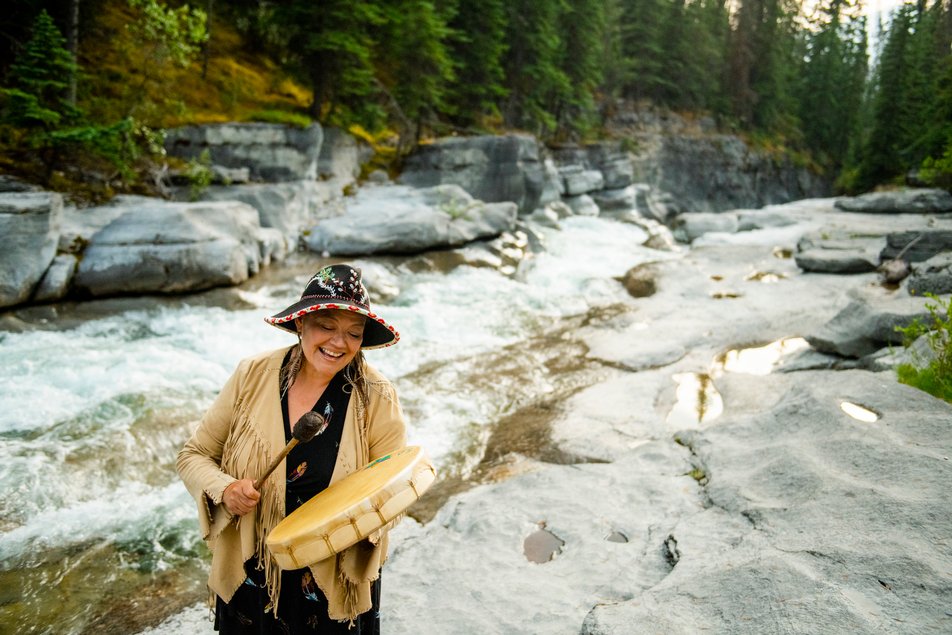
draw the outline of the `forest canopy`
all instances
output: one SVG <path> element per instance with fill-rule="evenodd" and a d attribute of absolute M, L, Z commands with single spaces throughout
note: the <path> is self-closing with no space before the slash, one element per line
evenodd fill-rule
<path fill-rule="evenodd" d="M 451 0 L 437 3 L 426 0 L 253 0 L 176 2 L 155 0 L 9 0 L 2 24 L 0 112 L 1 142 L 14 153 L 29 148 L 49 170 L 73 149 L 93 150 L 114 166 L 127 169 L 156 143 L 154 129 L 185 122 L 235 118 L 323 124 L 397 131 L 402 152 L 429 136 L 523 130 L 555 143 L 603 137 L 606 122 L 619 110 L 642 104 L 713 118 L 721 128 L 801 156 L 837 179 L 842 191 L 854 192 L 905 180 L 911 172 L 920 182 L 950 187 L 952 171 L 952 0 L 922 0 L 897 7 L 882 24 L 870 24 L 862 0 L 821 0 L 808 6 L 792 0 Z"/>

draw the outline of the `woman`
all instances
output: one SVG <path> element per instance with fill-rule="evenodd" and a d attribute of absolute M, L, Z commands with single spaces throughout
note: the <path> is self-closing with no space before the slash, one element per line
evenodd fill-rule
<path fill-rule="evenodd" d="M 265 546 L 265 537 L 278 522 L 315 494 L 369 462 L 405 446 L 405 428 L 396 393 L 388 381 L 364 361 L 362 350 L 396 344 L 400 335 L 372 310 L 359 271 L 347 265 L 334 265 L 321 269 L 307 284 L 300 300 L 265 321 L 299 336 L 296 344 L 242 361 L 177 457 L 177 471 L 198 504 L 200 529 L 213 554 L 208 588 L 216 595 L 215 628 L 223 633 L 377 633 L 379 629 L 379 572 L 387 551 L 386 527 L 334 557 L 301 570 L 281 572 Z M 298 444 L 257 491 L 253 485 L 292 438 L 290 433 L 303 414 L 314 409 L 327 420 L 327 428 L 310 442 Z"/>

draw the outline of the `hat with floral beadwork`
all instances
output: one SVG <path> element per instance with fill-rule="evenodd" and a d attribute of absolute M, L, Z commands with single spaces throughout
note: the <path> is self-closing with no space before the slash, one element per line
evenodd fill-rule
<path fill-rule="evenodd" d="M 381 317 L 372 311 L 367 291 L 362 282 L 360 270 L 345 264 L 338 264 L 322 268 L 308 282 L 299 300 L 277 314 L 264 318 L 267 323 L 282 329 L 297 334 L 296 319 L 316 311 L 327 310 L 346 310 L 366 316 L 362 349 L 389 347 L 399 341 L 399 333 Z"/>

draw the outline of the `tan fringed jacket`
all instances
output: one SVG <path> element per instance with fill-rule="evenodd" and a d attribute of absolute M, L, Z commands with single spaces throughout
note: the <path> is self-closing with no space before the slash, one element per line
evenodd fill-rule
<path fill-rule="evenodd" d="M 227 603 L 245 579 L 244 562 L 255 556 L 263 561 L 271 600 L 276 606 L 280 588 L 280 569 L 265 546 L 265 537 L 285 515 L 285 462 L 281 463 L 261 488 L 261 498 L 255 510 L 236 521 L 225 509 L 221 499 L 227 485 L 242 478 L 257 479 L 285 446 L 283 419 L 279 394 L 280 368 L 288 347 L 241 361 L 177 457 L 177 471 L 198 505 L 200 531 L 213 553 L 208 586 Z M 351 394 L 331 484 L 377 458 L 406 446 L 405 427 L 395 389 L 379 372 L 367 365 L 368 404 L 364 405 L 356 390 Z M 388 542 L 385 529 L 366 540 L 309 568 L 328 601 L 329 617 L 338 620 L 351 620 L 371 608 L 370 588 L 386 558 Z"/>

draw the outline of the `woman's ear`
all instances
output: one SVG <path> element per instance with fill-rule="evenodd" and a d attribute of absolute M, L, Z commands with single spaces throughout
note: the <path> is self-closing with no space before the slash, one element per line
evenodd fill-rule
<path fill-rule="evenodd" d="M 303 333 L 304 318 L 295 318 L 294 322 L 299 336 Z"/>

